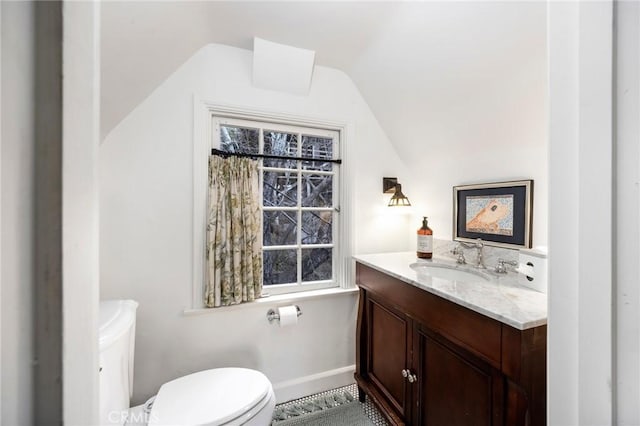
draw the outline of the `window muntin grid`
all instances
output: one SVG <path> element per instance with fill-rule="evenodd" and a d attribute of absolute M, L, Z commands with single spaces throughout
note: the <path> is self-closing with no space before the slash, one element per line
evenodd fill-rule
<path fill-rule="evenodd" d="M 335 158 L 339 150 L 339 131 L 213 116 L 212 147 L 232 152 L 282 155 L 296 157 L 311 157 L 315 160 L 259 159 L 261 198 L 262 241 L 264 268 L 264 287 L 270 294 L 337 286 L 339 248 L 337 234 L 339 217 L 338 198 L 339 169 L 337 164 L 321 160 Z"/>

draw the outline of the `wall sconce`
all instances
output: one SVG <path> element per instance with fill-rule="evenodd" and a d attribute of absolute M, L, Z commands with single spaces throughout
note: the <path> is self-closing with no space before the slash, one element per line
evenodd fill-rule
<path fill-rule="evenodd" d="M 394 193 L 390 200 L 388 206 L 392 207 L 395 206 L 411 206 L 411 204 L 406 196 L 402 193 L 401 188 L 401 184 L 397 183 L 397 178 L 393 177 L 383 177 L 383 193 Z"/>

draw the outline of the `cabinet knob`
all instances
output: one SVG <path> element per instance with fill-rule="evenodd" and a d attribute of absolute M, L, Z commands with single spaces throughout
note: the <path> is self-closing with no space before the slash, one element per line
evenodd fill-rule
<path fill-rule="evenodd" d="M 402 375 L 405 379 L 406 377 L 410 383 L 413 383 L 417 381 L 417 377 L 414 373 L 413 375 L 409 369 L 403 369 L 402 371 Z"/>

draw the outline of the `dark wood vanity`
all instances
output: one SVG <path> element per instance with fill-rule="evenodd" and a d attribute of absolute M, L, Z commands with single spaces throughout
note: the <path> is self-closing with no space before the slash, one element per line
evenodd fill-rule
<path fill-rule="evenodd" d="M 517 426 L 546 425 L 546 325 L 520 330 L 397 279 L 360 263 L 356 263 L 356 280 L 360 289 L 357 328 L 356 369 L 355 377 L 361 402 L 368 395 L 392 425 L 449 426 L 467 425 L 472 426 L 494 425 Z"/>

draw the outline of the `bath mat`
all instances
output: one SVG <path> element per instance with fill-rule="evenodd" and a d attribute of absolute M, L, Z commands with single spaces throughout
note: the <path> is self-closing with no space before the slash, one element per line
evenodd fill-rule
<path fill-rule="evenodd" d="M 285 420 L 279 420 L 275 416 L 271 426 L 371 426 L 375 425 L 369 418 L 365 412 L 363 404 L 356 400 L 351 399 L 333 407 L 320 409 L 316 411 L 309 411 L 301 412 L 298 416 L 290 417 Z M 274 414 L 278 415 L 278 411 Z"/>

